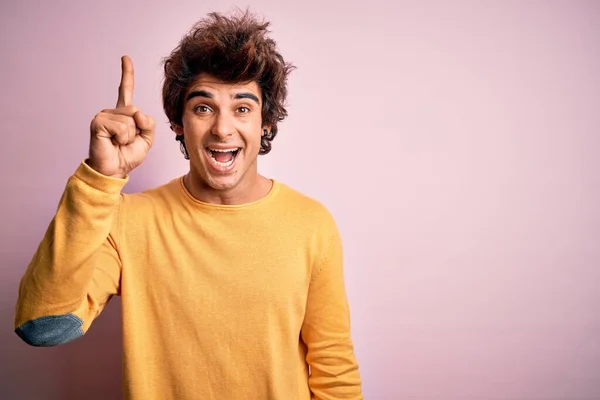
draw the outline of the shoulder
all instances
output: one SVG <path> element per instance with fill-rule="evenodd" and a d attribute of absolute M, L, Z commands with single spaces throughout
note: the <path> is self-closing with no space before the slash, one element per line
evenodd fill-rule
<path fill-rule="evenodd" d="M 329 261 L 341 260 L 343 255 L 341 233 L 334 215 L 324 202 L 312 196 L 306 194 L 285 184 L 280 183 L 280 191 L 279 196 L 281 201 L 290 216 L 286 225 L 287 232 L 295 232 L 306 239 L 307 246 L 313 265 L 319 268 Z"/>
<path fill-rule="evenodd" d="M 284 205 L 287 214 L 304 222 L 312 228 L 317 228 L 333 234 L 337 233 L 337 227 L 335 219 L 329 208 L 320 200 L 297 189 L 292 187 L 286 183 L 278 182 L 279 188 L 279 195 L 280 203 Z"/>
<path fill-rule="evenodd" d="M 128 211 L 135 211 L 142 214 L 146 211 L 158 209 L 181 202 L 176 199 L 181 196 L 181 177 L 172 179 L 168 182 L 145 189 L 139 192 L 122 194 L 122 207 Z"/>

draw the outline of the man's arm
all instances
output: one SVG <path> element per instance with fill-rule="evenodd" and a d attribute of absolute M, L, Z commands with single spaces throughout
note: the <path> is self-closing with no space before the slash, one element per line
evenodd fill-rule
<path fill-rule="evenodd" d="M 310 367 L 309 386 L 314 400 L 337 400 L 341 399 L 362 400 L 363 396 L 358 366 L 351 337 L 350 314 L 344 281 L 342 245 L 339 233 L 335 230 L 321 264 L 314 270 L 310 285 L 305 318 L 302 330 L 302 338 L 307 346 L 307 361 Z"/>
<path fill-rule="evenodd" d="M 15 318 L 15 331 L 22 340 L 33 346 L 53 346 L 62 344 L 82 336 L 112 296 L 118 294 L 121 266 L 113 235 L 120 201 L 121 191 L 127 180 L 105 177 L 82 163 L 68 182 L 59 203 L 58 209 L 47 230 L 20 283 Z"/>

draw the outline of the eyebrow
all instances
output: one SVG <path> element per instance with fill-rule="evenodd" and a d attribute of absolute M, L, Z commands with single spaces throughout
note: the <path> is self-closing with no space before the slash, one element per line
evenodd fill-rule
<path fill-rule="evenodd" d="M 186 97 L 186 102 L 190 100 L 195 97 L 202 97 L 210 99 L 214 98 L 213 94 L 204 90 L 194 90 L 189 93 Z M 260 104 L 259 100 L 257 96 L 249 92 L 240 92 L 242 93 L 237 93 L 232 97 L 235 99 L 248 99 L 252 100 L 258 104 Z"/>

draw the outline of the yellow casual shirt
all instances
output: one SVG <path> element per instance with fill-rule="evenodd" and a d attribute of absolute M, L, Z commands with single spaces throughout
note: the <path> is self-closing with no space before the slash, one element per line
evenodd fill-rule
<path fill-rule="evenodd" d="M 141 193 L 125 194 L 121 192 L 128 179 L 109 179 L 82 163 L 68 182 L 56 213 L 21 282 L 16 312 L 16 332 L 26 342 L 35 346 L 53 346 L 68 342 L 84 334 L 109 300 L 117 294 L 122 301 L 125 398 L 133 400 L 185 400 L 189 399 L 254 400 L 362 399 L 361 382 L 350 333 L 350 314 L 344 285 L 342 246 L 340 236 L 332 216 L 320 203 L 277 181 L 267 196 L 255 202 L 242 205 L 219 205 L 200 202 L 187 192 L 180 178 Z"/>

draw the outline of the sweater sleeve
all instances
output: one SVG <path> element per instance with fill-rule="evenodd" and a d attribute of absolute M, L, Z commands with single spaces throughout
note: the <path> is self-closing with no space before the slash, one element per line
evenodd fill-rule
<path fill-rule="evenodd" d="M 336 231 L 330 243 L 328 251 L 320 268 L 314 272 L 310 284 L 305 317 L 302 330 L 302 338 L 307 346 L 307 362 L 310 367 L 309 386 L 314 400 L 333 400 L 344 399 L 363 400 L 358 364 L 354 352 L 354 347 L 351 337 L 350 314 L 344 281 L 343 266 L 342 243 L 338 232 Z"/>
<path fill-rule="evenodd" d="M 119 286 L 121 267 L 115 240 L 118 232 L 116 228 L 122 189 L 129 178 L 117 179 L 99 174 L 83 161 L 74 174 L 69 178 L 55 214 L 20 282 L 15 317 L 15 332 L 26 343 L 33 346 L 54 346 L 66 343 L 83 335 L 111 298 L 119 293 Z"/>

